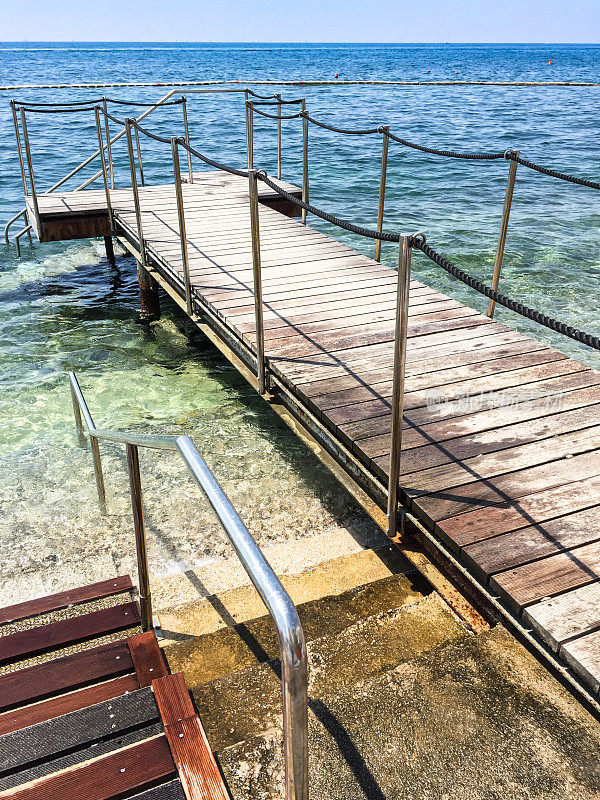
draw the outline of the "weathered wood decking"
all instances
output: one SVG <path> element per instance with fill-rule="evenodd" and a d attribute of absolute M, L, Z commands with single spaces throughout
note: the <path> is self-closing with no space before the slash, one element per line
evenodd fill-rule
<path fill-rule="evenodd" d="M 480 581 L 484 582 L 597 692 L 600 687 L 600 373 L 445 296 L 415 280 L 411 287 L 401 484 L 401 499 Z M 349 449 L 377 483 L 386 481 L 390 441 L 390 407 L 397 272 L 270 208 L 260 206 L 260 227 L 266 347 L 270 370 L 300 405 L 317 418 L 325 436 Z M 253 279 L 247 182 L 222 173 L 200 173 L 195 183 L 183 187 L 192 284 L 198 313 L 217 321 L 248 353 L 254 349 Z M 140 188 L 144 235 L 148 258 L 163 279 L 182 294 L 183 276 L 174 186 Z M 131 193 L 124 189 L 111 195 L 118 233 L 137 246 L 137 229 Z"/>

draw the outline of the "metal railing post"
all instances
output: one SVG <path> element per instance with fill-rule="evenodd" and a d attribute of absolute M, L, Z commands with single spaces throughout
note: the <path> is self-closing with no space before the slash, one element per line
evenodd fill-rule
<path fill-rule="evenodd" d="M 94 107 L 95 117 L 98 140 L 99 144 L 101 164 L 104 183 L 107 206 L 109 225 L 111 234 L 114 233 L 114 225 L 111 201 L 110 192 L 110 184 L 104 152 L 101 123 L 100 120 L 100 111 L 98 106 Z"/>
<path fill-rule="evenodd" d="M 193 311 L 192 298 L 192 290 L 189 269 L 189 261 L 186 232 L 185 217 L 178 146 L 179 148 L 177 137 L 172 137 L 171 140 L 173 163 L 175 187 L 177 206 L 181 250 L 184 278 L 186 305 L 188 314 L 192 315 Z"/>
<path fill-rule="evenodd" d="M 392 407 L 387 516 L 387 534 L 393 539 L 397 533 L 398 484 L 400 467 L 403 417 L 405 371 L 410 277 L 412 237 L 404 235 L 400 239 L 397 290 L 393 370 Z"/>
<path fill-rule="evenodd" d="M 302 185 L 302 199 L 304 203 L 309 203 L 309 184 L 308 161 L 308 120 L 303 115 L 303 162 Z M 307 211 L 303 207 L 301 216 L 301 220 L 304 225 L 306 224 L 307 216 Z M 306 112 L 306 104 L 305 99 L 302 99 L 302 112 Z"/>
<path fill-rule="evenodd" d="M 506 189 L 500 230 L 495 258 L 493 274 L 491 284 L 491 288 L 496 291 L 498 288 L 509 221 L 517 169 L 518 164 L 516 160 L 511 159 Z M 487 314 L 488 317 L 493 318 L 495 307 L 495 300 L 489 299 Z M 516 150 L 511 152 L 518 158 L 520 152 Z"/>
<path fill-rule="evenodd" d="M 185 96 L 182 96 L 182 105 L 184 129 L 184 135 L 186 143 L 190 146 L 190 141 L 188 121 L 187 110 L 187 100 Z M 194 182 L 193 175 L 192 154 L 188 149 L 187 153 L 188 167 L 188 181 L 191 185 Z"/>
<path fill-rule="evenodd" d="M 127 460 L 135 535 L 138 571 L 138 587 L 143 631 L 152 630 L 152 608 L 145 526 L 144 521 L 141 482 L 139 460 L 139 453 L 137 445 L 126 444 Z"/>
<path fill-rule="evenodd" d="M 106 497 L 101 458 L 98 440 L 89 430 L 90 444 L 92 454 L 95 478 L 101 514 L 106 515 Z M 85 437 L 80 405 L 74 388 L 73 381 L 77 383 L 77 388 L 79 386 L 74 375 L 71 381 L 71 394 L 74 416 L 80 444 L 85 444 Z M 93 427 L 93 421 L 90 414 L 89 421 Z"/>
<path fill-rule="evenodd" d="M 258 191 L 256 170 L 249 170 L 250 221 L 251 225 L 253 269 L 256 341 L 257 375 L 257 386 L 259 394 L 264 395 L 267 389 L 264 343 L 263 309 L 261 267 Z"/>
<path fill-rule="evenodd" d="M 381 169 L 379 195 L 377 223 L 377 231 L 381 234 L 383 227 L 383 220 L 385 197 L 387 166 L 389 143 L 389 126 L 382 126 L 381 131 L 383 135 Z M 377 238 L 375 248 L 375 260 L 380 262 L 381 258 L 381 254 L 382 240 Z"/>
<path fill-rule="evenodd" d="M 21 139 L 18 124 L 15 101 L 11 99 L 10 106 L 12 111 L 13 121 L 15 132 L 20 169 L 24 193 L 26 195 L 28 194 L 28 190 L 25 171 L 22 149 L 21 144 Z"/>
<path fill-rule="evenodd" d="M 278 101 L 277 110 L 278 108 L 277 133 L 277 176 L 279 180 L 281 180 L 282 174 L 282 122 L 281 118 L 282 112 L 282 102 L 281 104 L 282 97 L 279 92 L 276 96 Z"/>
<path fill-rule="evenodd" d="M 142 186 L 145 186 L 142 157 L 141 156 L 141 150 L 139 134 L 137 127 L 135 127 L 134 130 L 138 160 L 140 176 L 140 182 Z"/>
<path fill-rule="evenodd" d="M 131 132 L 132 122 L 131 118 L 125 118 L 125 126 L 132 185 L 132 189 L 138 234 L 141 263 L 144 268 L 146 267 L 146 260 L 144 239 L 138 188 L 132 138 Z"/>
<path fill-rule="evenodd" d="M 246 124 L 247 146 L 247 167 L 249 170 L 253 169 L 253 155 L 254 151 L 253 132 L 253 101 L 246 101 Z"/>
<path fill-rule="evenodd" d="M 23 133 L 24 143 L 30 181 L 31 190 L 31 194 L 38 233 L 41 237 L 41 227 L 37 194 L 35 184 L 32 162 L 29 140 L 24 108 L 21 106 L 20 110 L 21 122 L 21 126 Z"/>
<path fill-rule="evenodd" d="M 112 150 L 110 134 L 110 129 L 107 104 L 106 98 L 104 96 L 102 99 L 106 137 L 107 141 L 107 154 L 110 177 L 110 186 L 113 190 L 115 188 L 114 175 L 114 169 L 112 157 Z"/>

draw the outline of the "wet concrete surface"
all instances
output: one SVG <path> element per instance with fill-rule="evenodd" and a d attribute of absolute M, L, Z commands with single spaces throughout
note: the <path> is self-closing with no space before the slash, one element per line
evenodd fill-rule
<path fill-rule="evenodd" d="M 309 716 L 311 800 L 543 800 L 597 800 L 600 796 L 600 724 L 523 648 L 501 626 L 481 635 L 468 634 L 374 677 L 361 680 L 361 653 L 347 654 L 355 662 L 355 683 L 311 700 Z M 283 775 L 279 729 L 276 725 L 262 735 L 219 752 L 220 760 L 235 800 L 264 800 L 282 797 Z"/>

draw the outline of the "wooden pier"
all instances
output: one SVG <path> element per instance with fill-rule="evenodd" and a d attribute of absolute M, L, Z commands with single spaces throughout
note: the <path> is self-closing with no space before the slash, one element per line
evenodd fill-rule
<path fill-rule="evenodd" d="M 414 280 L 410 292 L 400 489 L 400 501 L 467 572 L 475 587 L 483 587 L 564 666 L 573 670 L 596 696 L 600 686 L 600 373 Z M 389 460 L 397 272 L 290 217 L 292 211 L 268 196 L 261 196 L 259 217 L 265 347 L 271 393 L 379 507 L 384 509 Z M 235 363 L 257 372 L 252 245 L 247 180 L 220 172 L 198 172 L 183 188 L 193 319 L 204 327 Z M 185 279 L 174 185 L 138 187 L 147 271 L 185 308 Z M 70 238 L 58 230 L 105 212 L 100 191 L 38 195 L 40 219 L 49 238 Z M 110 191 L 115 233 L 138 259 L 142 257 L 132 190 Z"/>

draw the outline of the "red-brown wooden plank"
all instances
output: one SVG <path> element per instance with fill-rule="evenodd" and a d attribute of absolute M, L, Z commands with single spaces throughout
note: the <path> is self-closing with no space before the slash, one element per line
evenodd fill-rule
<path fill-rule="evenodd" d="M 149 686 L 155 680 L 169 674 L 161 651 L 155 635 L 153 631 L 147 632 L 130 637 L 127 641 L 131 656 L 132 661 L 141 687 Z"/>
<path fill-rule="evenodd" d="M 131 671 L 133 664 L 128 646 L 124 640 L 89 649 L 85 651 L 22 669 L 0 677 L 0 711 L 38 700 L 92 683 L 96 681 L 110 678 Z"/>
<path fill-rule="evenodd" d="M 165 727 L 173 723 L 195 715 L 195 711 L 182 672 L 173 674 L 168 675 L 152 682 L 152 686 L 163 724 Z"/>
<path fill-rule="evenodd" d="M 53 698 L 0 714 L 0 735 L 27 727 L 116 697 L 128 692 L 134 691 L 140 688 L 138 679 L 136 675 L 132 674 L 118 677 L 108 681 L 81 689 Z"/>
<path fill-rule="evenodd" d="M 99 599 L 132 590 L 133 586 L 129 574 L 108 580 L 69 590 L 13 605 L 0 609 L 0 624 L 12 622 L 36 615 L 58 610 L 74 605 Z"/>
<path fill-rule="evenodd" d="M 5 663 L 21 657 L 28 657 L 64 646 L 131 627 L 140 623 L 138 604 L 131 602 L 104 609 L 14 633 L 0 638 L 0 663 Z"/>
<path fill-rule="evenodd" d="M 116 800 L 134 791 L 167 779 L 175 773 L 174 765 L 166 737 L 159 736 L 125 748 L 87 763 L 80 767 L 59 772 L 25 785 L 0 793 L 0 798 L 14 800 L 65 800 L 65 798 L 75 798 L 83 800 Z"/>
<path fill-rule="evenodd" d="M 188 800 L 231 800 L 222 777 L 213 755 L 205 733 L 198 717 L 193 716 L 166 726 L 165 731 L 184 791 Z"/>

